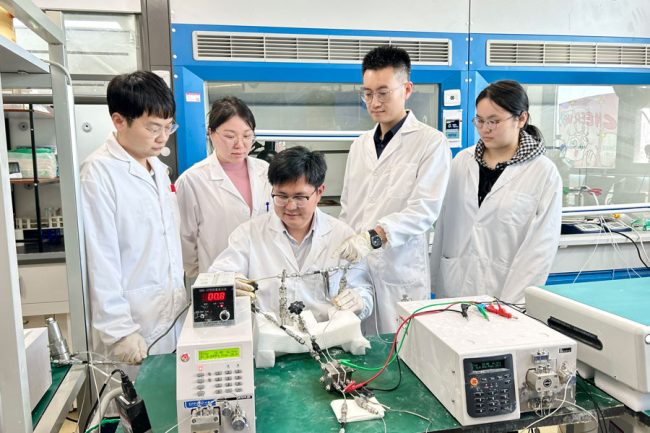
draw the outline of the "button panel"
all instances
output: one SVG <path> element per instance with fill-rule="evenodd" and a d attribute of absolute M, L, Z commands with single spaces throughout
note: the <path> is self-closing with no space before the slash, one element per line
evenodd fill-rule
<path fill-rule="evenodd" d="M 516 395 L 513 377 L 512 355 L 501 355 L 492 357 L 469 359 L 464 360 L 466 400 L 468 414 L 473 417 L 486 417 L 507 414 L 514 412 L 516 408 Z"/>
<path fill-rule="evenodd" d="M 205 364 L 201 366 L 199 371 L 195 374 L 194 392 L 197 397 L 201 397 L 213 394 L 216 398 L 232 396 L 233 393 L 243 393 L 246 382 L 242 374 L 242 371 L 238 363 L 233 364 L 229 363 L 215 366 Z"/>

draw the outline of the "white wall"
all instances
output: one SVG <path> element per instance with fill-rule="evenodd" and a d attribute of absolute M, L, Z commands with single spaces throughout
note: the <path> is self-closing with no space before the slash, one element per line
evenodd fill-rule
<path fill-rule="evenodd" d="M 77 140 L 77 151 L 78 161 L 81 163 L 96 149 L 104 143 L 110 132 L 114 130 L 107 105 L 75 105 L 75 129 Z M 83 130 L 84 123 L 88 123 L 91 128 L 90 132 Z"/>
<path fill-rule="evenodd" d="M 62 10 L 92 12 L 106 12 L 129 13 L 141 13 L 141 5 L 139 0 L 113 0 L 109 1 L 101 0 L 34 0 L 34 2 L 39 8 L 47 10 Z"/>
<path fill-rule="evenodd" d="M 440 32 L 460 32 L 520 34 L 629 37 L 650 38 L 650 1 L 646 0 L 530 0 L 416 0 L 401 3 L 387 0 L 362 1 L 332 0 L 328 2 L 320 2 L 301 0 L 278 0 L 274 1 L 242 0 L 238 2 L 219 0 L 171 0 L 172 23 L 318 28 Z"/>
<path fill-rule="evenodd" d="M 237 2 L 221 0 L 171 0 L 171 23 L 194 24 L 208 24 L 311 28 L 346 29 L 409 31 L 438 32 L 467 32 L 468 21 L 469 0 L 421 0 L 402 2 L 397 2 L 390 0 L 335 0 L 323 1 L 301 0 L 277 0 L 273 1 L 241 0 Z"/>
<path fill-rule="evenodd" d="M 470 28 L 472 33 L 536 34 L 549 35 L 598 36 L 650 38 L 650 0 L 517 0 L 476 0 L 471 2 L 471 19 Z"/>

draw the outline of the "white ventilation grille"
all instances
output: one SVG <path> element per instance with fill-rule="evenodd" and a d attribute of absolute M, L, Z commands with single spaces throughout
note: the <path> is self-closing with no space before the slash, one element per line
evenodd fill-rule
<path fill-rule="evenodd" d="M 487 41 L 487 64 L 493 66 L 505 65 L 512 66 L 589 66 L 612 67 L 627 67 L 631 68 L 650 67 L 650 44 L 644 44 L 580 43 L 537 41 Z"/>
<path fill-rule="evenodd" d="M 368 38 L 333 36 L 280 34 L 235 33 L 222 32 L 195 31 L 193 35 L 193 58 L 197 60 L 220 61 L 267 61 L 300 62 L 351 63 L 360 63 L 367 52 L 378 46 L 390 44 L 401 47 L 409 53 L 412 63 L 423 65 L 451 65 L 451 39 L 378 38 Z"/>

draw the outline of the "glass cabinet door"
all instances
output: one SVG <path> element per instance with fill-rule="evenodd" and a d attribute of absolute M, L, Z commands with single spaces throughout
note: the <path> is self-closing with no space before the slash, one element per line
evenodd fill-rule
<path fill-rule="evenodd" d="M 224 96 L 235 96 L 246 102 L 252 110 L 257 123 L 256 134 L 260 142 L 275 141 L 278 148 L 300 145 L 324 152 L 328 165 L 325 196 L 336 202 L 341 193 L 347 156 L 352 141 L 363 132 L 374 127 L 374 123 L 361 99 L 361 84 L 339 83 L 268 82 L 208 82 L 206 86 L 208 104 Z M 438 84 L 416 84 L 414 93 L 407 102 L 407 108 L 412 109 L 419 120 L 437 128 L 438 108 Z"/>
<path fill-rule="evenodd" d="M 531 122 L 542 130 L 547 146 L 547 154 L 556 164 L 563 179 L 564 191 L 563 206 L 581 206 L 650 203 L 650 86 L 629 85 L 526 85 L 530 101 Z"/>

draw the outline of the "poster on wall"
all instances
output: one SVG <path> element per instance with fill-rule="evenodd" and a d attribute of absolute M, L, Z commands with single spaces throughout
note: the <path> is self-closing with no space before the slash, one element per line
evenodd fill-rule
<path fill-rule="evenodd" d="M 559 104 L 558 117 L 558 124 L 559 134 L 566 147 L 565 159 L 575 168 L 614 168 L 616 159 L 618 111 L 619 98 L 615 93 L 599 94 L 571 100 Z"/>

